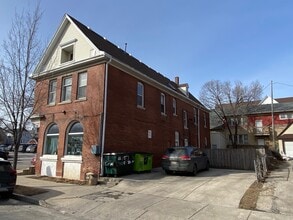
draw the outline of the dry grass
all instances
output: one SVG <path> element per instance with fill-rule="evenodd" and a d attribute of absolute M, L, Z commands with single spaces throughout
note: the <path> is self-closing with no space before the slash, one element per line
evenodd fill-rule
<path fill-rule="evenodd" d="M 239 208 L 253 210 L 257 209 L 256 208 L 257 202 L 259 194 L 262 190 L 263 184 L 262 182 L 255 181 L 248 189 L 245 193 L 240 201 L 239 206 Z"/>

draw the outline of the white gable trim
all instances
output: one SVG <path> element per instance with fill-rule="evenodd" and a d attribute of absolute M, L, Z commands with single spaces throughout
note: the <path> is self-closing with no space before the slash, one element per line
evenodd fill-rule
<path fill-rule="evenodd" d="M 67 46 L 68 43 L 74 43 L 78 40 L 77 39 L 73 39 L 72 41 L 64 43 L 60 45 L 56 45 L 58 44 L 56 43 L 62 36 L 62 34 L 69 24 L 73 25 L 78 32 L 82 35 L 89 45 L 93 48 L 96 48 L 90 53 L 93 54 L 95 56 L 98 54 L 100 54 L 96 52 L 100 50 L 93 44 L 93 42 L 88 39 L 85 35 L 77 26 L 71 19 L 67 14 L 65 14 L 60 25 L 59 26 L 48 46 L 44 52 L 42 57 L 36 67 L 32 75 L 32 78 L 36 78 L 39 75 L 43 75 L 42 70 L 43 65 L 44 65 L 52 55 L 53 49 L 58 46 L 59 46 L 64 47 L 62 46 Z"/>

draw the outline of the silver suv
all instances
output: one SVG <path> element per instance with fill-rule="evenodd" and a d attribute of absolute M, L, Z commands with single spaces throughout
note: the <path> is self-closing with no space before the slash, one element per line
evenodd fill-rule
<path fill-rule="evenodd" d="M 208 170 L 209 168 L 209 161 L 207 155 L 198 149 L 198 148 L 190 146 L 187 146 L 183 147 L 174 147 L 168 148 L 164 155 L 162 157 L 162 167 L 168 175 L 169 174 L 177 172 L 186 172 L 190 173 L 194 175 L 200 170 Z"/>

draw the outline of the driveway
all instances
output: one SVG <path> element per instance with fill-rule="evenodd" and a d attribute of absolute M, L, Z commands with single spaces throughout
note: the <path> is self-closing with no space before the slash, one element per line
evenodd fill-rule
<path fill-rule="evenodd" d="M 165 198 L 169 198 L 181 200 L 198 202 L 206 204 L 221 205 L 225 204 L 225 206 L 233 207 L 237 208 L 240 200 L 247 189 L 256 179 L 254 173 L 249 171 L 230 170 L 220 169 L 212 169 L 198 173 L 197 176 L 175 175 L 167 175 L 160 169 L 158 169 L 149 174 L 141 174 L 125 176 L 122 181 L 116 186 L 112 188 L 119 191 L 149 195 Z"/>
<path fill-rule="evenodd" d="M 219 169 L 212 169 L 197 174 L 197 176 L 173 175 L 167 175 L 160 169 L 156 169 L 149 173 L 123 176 L 121 181 L 116 185 L 112 187 L 107 187 L 91 192 L 87 191 L 84 195 L 79 194 L 78 198 L 71 200 L 75 195 L 57 197 L 46 200 L 47 203 L 59 207 L 59 210 L 70 212 L 75 215 L 79 215 L 84 218 L 89 219 L 243 219 L 247 219 L 251 212 L 248 210 L 238 209 L 239 202 L 245 192 L 256 179 L 254 172 L 246 171 Z"/>
<path fill-rule="evenodd" d="M 197 176 L 171 175 L 167 175 L 160 169 L 154 169 L 151 173 L 139 174 L 134 174 L 122 177 L 117 185 L 113 184 L 90 186 L 51 182 L 20 175 L 17 181 L 19 185 L 28 186 L 45 189 L 46 193 L 31 196 L 30 199 L 38 200 L 41 204 L 54 209 L 66 215 L 72 215 L 81 219 L 191 219 L 243 219 L 247 220 L 264 219 L 292 219 L 291 215 L 284 215 L 240 209 L 238 207 L 240 201 L 245 192 L 256 179 L 254 172 L 236 170 L 218 169 L 211 169 L 208 171 L 200 172 Z"/>

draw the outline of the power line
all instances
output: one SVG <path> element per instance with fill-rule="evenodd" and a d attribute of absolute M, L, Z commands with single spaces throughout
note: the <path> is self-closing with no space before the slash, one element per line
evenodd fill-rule
<path fill-rule="evenodd" d="M 293 85 L 288 84 L 279 82 L 274 82 L 274 84 L 278 84 L 287 86 L 292 87 L 293 87 Z"/>

